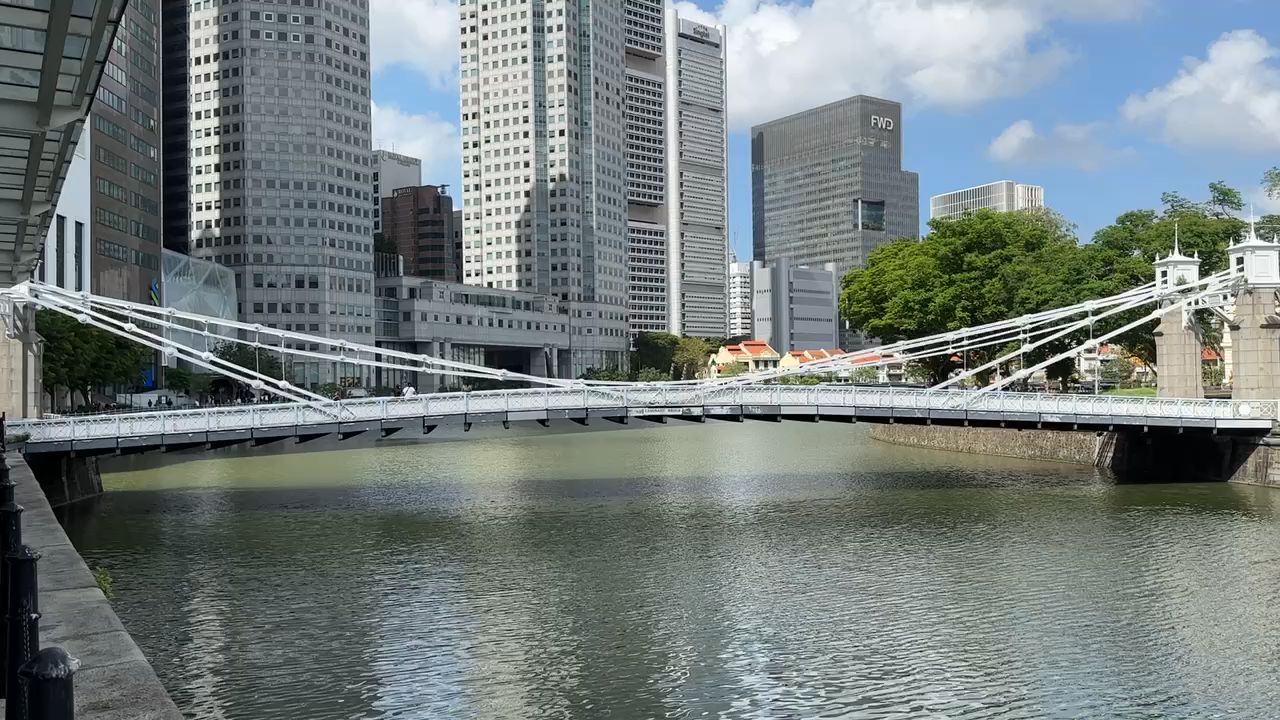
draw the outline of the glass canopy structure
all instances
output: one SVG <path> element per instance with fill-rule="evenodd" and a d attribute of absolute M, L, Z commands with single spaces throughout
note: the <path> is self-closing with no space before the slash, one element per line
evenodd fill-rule
<path fill-rule="evenodd" d="M 47 229 L 86 117 L 95 94 L 127 0 L 0 0 L 0 288 L 28 280 L 42 250 Z"/>

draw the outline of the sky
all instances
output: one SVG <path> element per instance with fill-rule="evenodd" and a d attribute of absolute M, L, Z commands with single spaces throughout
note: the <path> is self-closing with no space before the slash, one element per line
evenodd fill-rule
<path fill-rule="evenodd" d="M 1203 200 L 1208 182 L 1221 180 L 1241 190 L 1259 213 L 1280 212 L 1280 200 L 1266 198 L 1260 187 L 1263 171 L 1280 163 L 1280 1 L 1267 0 L 678 0 L 675 5 L 695 19 L 728 27 L 730 239 L 740 260 L 751 256 L 750 126 L 856 94 L 876 95 L 903 103 L 904 168 L 920 174 L 921 225 L 927 221 L 929 196 L 1005 178 L 1044 186 L 1046 203 L 1076 225 L 1083 241 L 1127 210 L 1158 207 L 1161 192 L 1173 190 Z M 374 145 L 422 158 L 424 184 L 449 184 L 460 195 L 457 2 L 446 0 L 371 0 L 371 45 Z"/>

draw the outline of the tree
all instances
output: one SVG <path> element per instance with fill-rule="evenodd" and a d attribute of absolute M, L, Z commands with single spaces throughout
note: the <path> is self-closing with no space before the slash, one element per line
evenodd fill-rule
<path fill-rule="evenodd" d="M 165 371 L 165 384 L 168 389 L 178 393 L 189 393 L 191 389 L 192 378 L 192 374 L 189 370 L 179 367 L 170 368 Z"/>
<path fill-rule="evenodd" d="M 648 367 L 640 369 L 637 375 L 637 381 L 642 382 L 659 382 L 671 380 L 671 375 L 669 370 L 665 372 L 656 368 Z"/>
<path fill-rule="evenodd" d="M 219 359 L 272 378 L 278 378 L 282 377 L 279 355 L 264 348 L 254 348 L 245 344 L 227 341 L 219 344 L 215 347 L 214 354 Z"/>
<path fill-rule="evenodd" d="M 673 354 L 673 364 L 680 379 L 696 379 L 707 364 L 711 349 L 703 339 L 695 337 L 682 337 L 679 341 Z"/>
<path fill-rule="evenodd" d="M 717 371 L 718 376 L 724 378 L 741 375 L 747 372 L 747 367 L 744 363 L 738 362 L 734 362 L 725 365 Z"/>
<path fill-rule="evenodd" d="M 852 270 L 844 277 L 841 299 L 841 313 L 853 328 L 890 342 L 936 334 L 1018 316 L 1025 313 L 1070 304 L 1079 300 L 1081 261 L 1072 228 L 1060 216 L 1049 211 L 1010 213 L 981 210 L 956 218 L 931 220 L 931 232 L 922 240 L 899 240 L 873 250 L 865 267 Z M 931 384 L 943 382 L 956 367 L 951 355 L 942 355 L 916 361 Z"/>
<path fill-rule="evenodd" d="M 146 350 L 137 343 L 53 310 L 39 310 L 36 314 L 36 328 L 44 342 L 42 381 L 51 398 L 51 407 L 56 401 L 58 388 L 65 388 L 71 392 L 80 392 L 85 404 L 91 403 L 93 388 L 110 384 L 132 385 L 141 381 L 141 372 L 146 360 Z"/>
<path fill-rule="evenodd" d="M 1206 205 L 1206 209 L 1211 216 L 1220 218 L 1225 217 L 1230 217 L 1244 209 L 1244 201 L 1241 192 L 1228 186 L 1222 181 L 1209 183 L 1210 198 Z"/>
<path fill-rule="evenodd" d="M 378 253 L 397 254 L 399 250 L 395 242 L 387 237 L 381 231 L 374 234 L 374 251 Z"/>
<path fill-rule="evenodd" d="M 670 376 L 675 350 L 680 340 L 678 336 L 663 332 L 643 332 L 637 334 L 634 341 L 636 350 L 633 355 L 632 367 L 637 370 L 648 368 L 659 370 Z"/>
<path fill-rule="evenodd" d="M 1280 166 L 1276 166 L 1264 172 L 1263 181 L 1263 185 L 1268 197 L 1273 198 L 1280 198 Z"/>
<path fill-rule="evenodd" d="M 1119 357 L 1114 359 L 1101 362 L 1100 367 L 1100 376 L 1102 380 L 1118 384 L 1127 382 L 1132 378 L 1134 371 L 1134 364 L 1132 360 L 1124 357 Z"/>
<path fill-rule="evenodd" d="M 605 382 L 625 382 L 629 379 L 626 374 L 617 369 L 611 368 L 590 368 L 581 375 L 579 379 L 585 380 Z"/>
<path fill-rule="evenodd" d="M 859 367 L 851 372 L 849 378 L 851 382 L 858 383 L 874 383 L 879 381 L 880 375 L 879 367 Z"/>

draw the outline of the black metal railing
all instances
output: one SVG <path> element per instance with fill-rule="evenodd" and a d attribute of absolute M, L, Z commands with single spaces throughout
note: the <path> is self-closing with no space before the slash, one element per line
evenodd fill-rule
<path fill-rule="evenodd" d="M 0 604 L 3 608 L 4 628 L 4 650 L 0 655 L 0 695 L 5 701 L 4 720 L 74 720 L 73 676 L 80 662 L 58 647 L 41 648 L 39 638 L 39 609 L 37 564 L 41 554 L 22 541 L 22 506 L 15 502 L 15 488 L 3 450 L 4 422 L 0 415 L 0 559 Z"/>

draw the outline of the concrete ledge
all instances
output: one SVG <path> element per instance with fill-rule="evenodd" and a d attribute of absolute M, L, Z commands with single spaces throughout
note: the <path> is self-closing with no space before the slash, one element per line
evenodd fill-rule
<path fill-rule="evenodd" d="M 42 646 L 59 645 L 83 663 L 75 678 L 77 720 L 181 720 L 182 716 L 164 689 L 144 655 L 131 638 L 99 589 L 93 576 L 61 527 L 33 474 L 20 454 L 10 453 L 7 458 L 13 480 L 17 483 L 15 499 L 23 508 L 23 540 L 42 554 L 37 567 L 40 590 L 39 600 L 42 617 L 40 623 Z"/>

